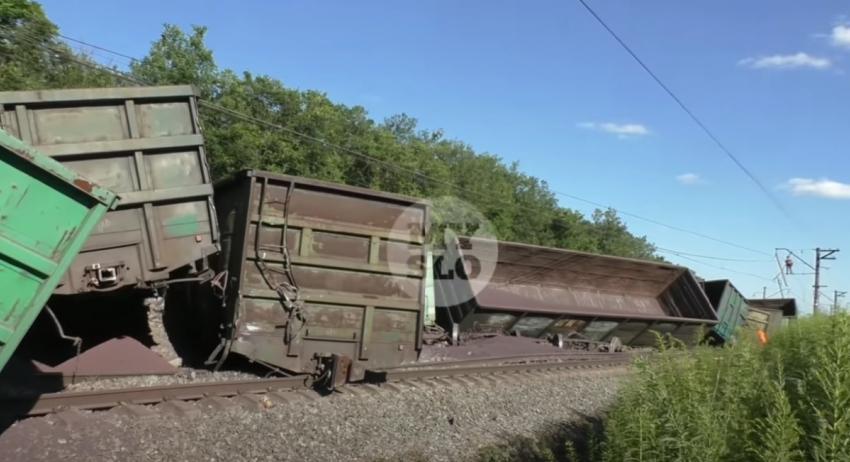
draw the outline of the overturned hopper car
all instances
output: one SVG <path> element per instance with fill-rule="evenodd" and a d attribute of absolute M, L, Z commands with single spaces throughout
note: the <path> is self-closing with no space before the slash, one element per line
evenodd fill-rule
<path fill-rule="evenodd" d="M 748 318 L 750 307 L 747 300 L 735 286 L 728 280 L 712 280 L 703 282 L 704 291 L 718 316 L 719 322 L 711 331 L 711 338 L 718 343 L 721 344 L 732 340 L 737 329 L 744 326 Z"/>
<path fill-rule="evenodd" d="M 206 257 L 217 251 L 217 225 L 214 219 L 211 180 L 206 160 L 196 104 L 196 90 L 189 85 L 156 87 L 0 92 L 0 124 L 13 135 L 76 172 L 120 195 L 122 200 L 118 208 L 107 213 L 91 234 L 82 250 L 66 272 L 55 292 L 60 295 L 109 291 L 126 287 L 146 287 L 167 280 L 176 269 L 186 270 L 182 277 L 207 277 Z"/>
<path fill-rule="evenodd" d="M 691 271 L 686 268 L 647 261 L 642 261 L 506 242 L 488 244 L 481 238 L 458 237 L 435 262 L 435 289 L 438 325 L 457 334 L 484 332 L 506 332 L 536 338 L 579 336 L 589 341 L 610 342 L 616 337 L 625 345 L 635 347 L 655 347 L 654 331 L 670 335 L 692 346 L 699 328 L 709 329 L 718 322 L 716 314 Z"/>
<path fill-rule="evenodd" d="M 389 367 L 416 360 L 422 343 L 429 209 L 427 203 L 417 199 L 307 179 L 250 170 L 215 185 L 216 207 L 222 232 L 222 251 L 216 263 L 217 270 L 228 275 L 223 298 L 225 327 L 211 359 L 220 366 L 230 354 L 291 372 L 314 372 L 327 366 L 326 361 L 347 361 L 349 380 L 359 380 L 368 369 Z"/>

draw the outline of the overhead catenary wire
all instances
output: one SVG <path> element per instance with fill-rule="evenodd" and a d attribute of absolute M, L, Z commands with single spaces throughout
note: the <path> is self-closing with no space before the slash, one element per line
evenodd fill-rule
<path fill-rule="evenodd" d="M 392 168 L 452 186 L 457 186 L 450 183 L 424 176 L 420 173 L 367 155 L 285 127 L 230 109 L 209 101 L 202 100 L 201 104 L 215 110 L 227 113 L 235 117 L 294 135 L 352 155 L 368 159 L 373 162 L 381 163 Z M 774 256 L 769 253 L 720 239 L 701 233 L 672 225 L 655 220 L 571 194 L 550 189 L 555 194 L 597 207 L 614 210 L 619 214 L 664 227 L 680 232 L 685 233 L 726 245 L 770 257 Z M 133 62 L 142 62 L 137 58 L 77 39 L 58 34 L 60 38 L 122 57 Z"/>
<path fill-rule="evenodd" d="M 774 282 L 773 280 L 751 273 L 734 270 L 711 264 L 692 258 L 686 256 L 682 254 L 677 252 L 658 249 L 661 252 L 675 255 L 680 258 L 687 260 L 703 265 L 724 271 L 748 276 L 769 282 Z"/>
<path fill-rule="evenodd" d="M 595 19 L 619 44 L 639 65 L 663 90 L 666 94 L 674 100 L 678 105 L 709 137 L 734 164 L 761 190 L 792 224 L 799 226 L 798 222 L 795 220 L 787 210 L 753 173 L 743 165 L 743 164 L 685 104 L 661 80 L 612 29 L 589 5 L 586 0 L 578 0 L 581 4 Z"/>
<path fill-rule="evenodd" d="M 443 184 L 453 188 L 464 189 L 453 183 L 430 177 L 412 169 L 388 162 L 298 131 L 269 122 L 247 114 L 242 113 L 209 101 L 202 100 L 198 103 L 205 107 L 260 126 L 281 131 L 347 154 L 356 156 L 369 162 L 399 171 L 414 175 L 414 178 L 427 180 Z M 573 195 L 556 191 L 551 191 L 556 194 L 600 207 L 614 210 L 618 213 L 681 232 L 690 234 L 720 243 L 752 252 L 767 256 L 772 256 L 771 254 L 693 231 L 681 228 L 624 211 Z M 105 68 L 98 63 L 85 61 L 72 53 L 68 57 L 83 65 L 111 73 L 117 77 L 137 85 L 152 85 L 136 77 L 115 69 Z M 139 59 L 79 40 L 59 35 L 61 38 L 125 58 L 133 62 L 141 62 Z M 736 261 L 736 259 L 727 259 L 690 254 L 662 249 L 655 247 L 660 251 L 670 253 L 698 263 L 706 263 L 688 258 L 685 255 L 729 261 Z M 716 268 L 762 279 L 764 278 L 754 274 L 736 271 L 714 266 Z M 65 50 L 49 49 L 57 53 Z M 40 45 L 51 48 L 45 44 L 39 43 Z M 739 262 L 751 262 L 746 259 Z M 534 209 L 523 207 L 529 211 Z M 560 219 L 556 215 L 553 219 Z"/>
<path fill-rule="evenodd" d="M 655 247 L 658 251 L 673 253 L 685 256 L 722 261 L 745 263 L 763 263 L 767 262 L 772 263 L 772 260 L 762 260 L 740 259 L 736 259 L 719 257 L 702 255 L 689 253 L 667 249 L 659 247 Z"/>

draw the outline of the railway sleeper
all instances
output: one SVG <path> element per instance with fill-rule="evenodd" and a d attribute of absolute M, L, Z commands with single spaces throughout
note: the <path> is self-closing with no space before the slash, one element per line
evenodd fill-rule
<path fill-rule="evenodd" d="M 463 369 L 436 371 L 433 377 L 398 377 L 382 383 L 349 383 L 336 387 L 333 394 L 321 389 L 311 389 L 308 385 L 291 387 L 287 389 L 271 389 L 250 393 L 232 393 L 228 396 L 216 396 L 213 392 L 206 396 L 199 394 L 197 399 L 169 399 L 167 390 L 158 402 L 143 404 L 122 401 L 116 405 L 96 405 L 97 392 L 86 392 L 93 400 L 88 409 L 58 406 L 51 411 L 19 420 L 16 416 L 6 416 L 20 425 L 60 427 L 74 430 L 93 422 L 92 415 L 104 412 L 144 420 L 153 420 L 166 416 L 193 419 L 212 412 L 229 412 L 237 410 L 261 412 L 274 407 L 304 405 L 322 399 L 360 399 L 380 396 L 387 393 L 407 393 L 415 390 L 457 387 L 472 388 L 563 379 L 569 376 L 592 374 L 618 375 L 627 373 L 624 362 L 613 360 L 608 362 L 596 361 L 591 364 L 561 364 L 561 367 L 538 370 L 533 366 L 523 370 L 502 370 L 498 367 L 477 368 L 473 371 Z M 179 393 L 187 394 L 185 385 Z M 116 390 L 103 390 L 105 394 Z M 178 387 L 161 387 L 165 390 Z M 224 381 L 216 384 L 228 384 Z"/>

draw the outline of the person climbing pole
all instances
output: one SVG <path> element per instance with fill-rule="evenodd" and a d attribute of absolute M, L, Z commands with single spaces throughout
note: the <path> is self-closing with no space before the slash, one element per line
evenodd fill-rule
<path fill-rule="evenodd" d="M 790 255 L 788 255 L 785 260 L 786 274 L 793 274 L 792 270 L 793 266 L 793 260 Z"/>

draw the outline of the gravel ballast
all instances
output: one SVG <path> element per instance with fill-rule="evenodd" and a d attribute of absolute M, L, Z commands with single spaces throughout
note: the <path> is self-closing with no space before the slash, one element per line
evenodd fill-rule
<path fill-rule="evenodd" d="M 184 369 L 174 375 L 152 376 L 136 376 L 77 383 L 68 386 L 66 391 L 88 391 L 108 389 L 115 389 L 137 387 L 147 387 L 220 381 L 239 380 L 250 380 L 262 378 L 258 375 L 234 371 L 222 371 L 216 372 L 201 370 L 192 370 Z"/>
<path fill-rule="evenodd" d="M 622 369 L 580 372 L 537 380 L 483 386 L 406 389 L 400 392 L 388 392 L 375 396 L 347 396 L 320 399 L 312 403 L 276 405 L 268 409 L 251 411 L 240 408 L 192 417 L 178 417 L 165 414 L 146 420 L 103 413 L 89 416 L 87 425 L 71 431 L 59 425 L 48 426 L 43 422 L 26 421 L 7 430 L 0 437 L 0 453 L 5 461 L 62 460 L 133 461 L 334 461 L 338 460 L 371 462 L 377 458 L 398 456 L 408 451 L 424 452 L 435 461 L 463 461 L 482 446 L 503 441 L 510 436 L 533 436 L 551 424 L 557 424 L 596 414 L 609 403 L 617 388 L 627 377 Z"/>

